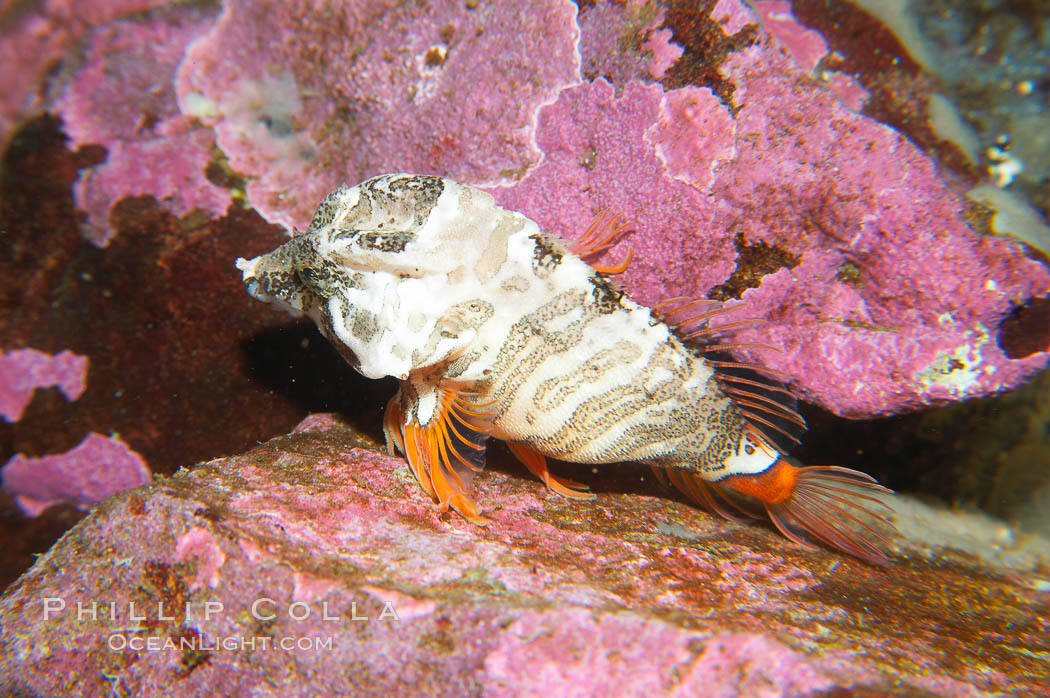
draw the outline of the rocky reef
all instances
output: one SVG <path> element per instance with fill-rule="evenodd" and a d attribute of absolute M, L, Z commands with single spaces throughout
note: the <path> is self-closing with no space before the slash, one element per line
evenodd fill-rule
<path fill-rule="evenodd" d="M 232 261 L 270 250 L 308 219 L 327 191 L 388 170 L 457 177 L 569 240 L 610 207 L 634 225 L 604 261 L 635 257 L 617 283 L 642 303 L 686 295 L 742 303 L 760 323 L 725 336 L 782 348 L 733 352 L 783 372 L 816 427 L 809 460 L 864 468 L 891 485 L 929 492 L 1045 528 L 1047 408 L 1038 388 L 990 403 L 1038 375 L 1050 361 L 1050 234 L 1038 102 L 1046 81 L 1027 57 L 1011 66 L 983 57 L 1042 42 L 1045 24 L 1020 25 L 992 1 L 938 24 L 949 1 L 925 4 L 917 14 L 877 14 L 880 3 L 765 0 L 546 0 L 520 4 L 479 0 L 258 1 L 51 0 L 0 5 L 0 81 L 0 463 L 5 463 L 0 523 L 13 541 L 3 553 L 10 580 L 90 507 L 99 507 L 3 597 L 3 675 L 22 691 L 59 694 L 81 680 L 102 691 L 147 693 L 172 680 L 188 696 L 219 673 L 256 690 L 265 672 L 297 672 L 312 690 L 397 690 L 411 682 L 455 693 L 602 692 L 606 686 L 689 695 L 699 686 L 743 693 L 964 693 L 1045 690 L 1045 585 L 932 546 L 899 542 L 902 562 L 889 574 L 825 553 L 806 553 L 762 529 L 719 523 L 629 476 L 614 477 L 593 507 L 552 499 L 517 473 L 498 470 L 478 479 L 489 530 L 435 515 L 397 461 L 378 454 L 360 433 L 375 433 L 392 385 L 359 379 L 313 329 L 280 319 L 245 294 Z M 153 606 L 137 635 L 159 638 L 332 636 L 338 653 L 258 650 L 109 651 L 108 638 L 129 624 L 130 601 Z M 150 484 L 150 478 L 284 434 L 308 413 L 333 410 L 347 414 L 356 431 L 327 424 Z M 75 618 L 75 602 L 114 601 L 120 617 Z M 256 594 L 273 598 L 278 618 L 255 618 L 241 606 Z M 188 616 L 183 604 L 212 601 L 228 609 L 207 619 Z M 43 623 L 41 597 L 64 596 L 66 611 Z M 980 93 L 966 93 L 969 66 L 983 67 Z M 301 601 L 314 615 L 301 625 L 286 612 Z M 851 423 L 942 406 L 954 411 Z M 1012 528 L 1003 550 L 1028 545 Z M 326 600 L 342 620 L 317 620 Z M 157 618 L 156 602 L 170 604 L 174 618 Z M 378 619 L 388 602 L 401 620 Z M 544 658 L 545 675 L 521 657 Z M 354 602 L 369 622 L 350 620 Z M 975 135 L 964 119 L 987 122 Z"/>
<path fill-rule="evenodd" d="M 111 214 L 123 199 L 148 195 L 170 214 L 222 217 L 235 199 L 285 228 L 304 227 L 321 196 L 341 184 L 393 169 L 438 174 L 489 187 L 499 200 L 571 239 L 599 209 L 611 207 L 635 222 L 635 262 L 622 279 L 624 288 L 645 303 L 675 294 L 742 299 L 764 324 L 740 340 L 773 339 L 783 353 L 748 357 L 788 372 L 799 395 L 840 415 L 859 417 L 889 414 L 991 394 L 1017 386 L 1046 365 L 1046 351 L 1015 355 L 999 347 L 999 326 L 1016 308 L 1050 294 L 1050 273 L 1016 241 L 990 236 L 977 204 L 963 196 L 974 171 L 957 167 L 914 128 L 906 136 L 863 111 L 876 96 L 857 75 L 828 68 L 833 51 L 819 33 L 796 22 L 789 2 L 701 2 L 693 12 L 676 4 L 546 1 L 512 13 L 504 3 L 439 2 L 417 7 L 381 2 L 346 3 L 336 13 L 305 2 L 230 2 L 220 10 L 192 3 L 119 18 L 82 30 L 83 55 L 45 83 L 54 97 L 42 105 L 60 117 L 73 146 L 104 148 L 104 160 L 81 170 L 74 192 L 90 240 L 105 246 L 115 233 Z"/>
<path fill-rule="evenodd" d="M 585 475 L 598 491 L 596 502 L 575 502 L 551 494 L 506 461 L 474 480 L 487 528 L 438 511 L 420 493 L 405 463 L 377 452 L 377 444 L 323 415 L 316 415 L 295 431 L 239 456 L 216 460 L 111 498 L 70 532 L 0 599 L 0 676 L 8 690 L 29 694 L 197 695 L 220 683 L 230 695 L 275 695 L 448 693 L 454 695 L 929 695 L 1042 694 L 1048 691 L 1046 594 L 1031 575 L 996 573 L 957 553 L 917 554 L 906 540 L 897 540 L 897 564 L 885 570 L 824 551 L 808 551 L 759 526 L 725 523 L 637 480 L 640 471 Z"/>

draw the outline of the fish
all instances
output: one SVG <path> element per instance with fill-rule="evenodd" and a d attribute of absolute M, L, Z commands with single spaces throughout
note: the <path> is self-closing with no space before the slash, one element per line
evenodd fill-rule
<path fill-rule="evenodd" d="M 610 279 L 630 264 L 631 252 L 618 265 L 591 265 L 584 260 L 606 253 L 631 227 L 610 211 L 600 212 L 577 240 L 565 241 L 522 214 L 500 207 L 488 192 L 441 177 L 402 173 L 377 176 L 352 187 L 343 185 L 322 199 L 308 227 L 268 254 L 235 262 L 251 295 L 299 317 L 308 316 L 352 367 L 366 378 L 396 377 L 400 386 L 385 408 L 383 427 L 389 453 L 402 452 L 420 486 L 443 512 L 452 509 L 479 526 L 487 523 L 470 491 L 471 476 L 482 468 L 489 439 L 498 439 L 553 492 L 574 499 L 593 499 L 587 485 L 553 475 L 548 459 L 594 465 L 633 461 L 651 466 L 658 478 L 677 487 L 702 507 L 737 522 L 765 516 L 788 538 L 811 549 L 818 542 L 878 566 L 888 563 L 889 490 L 865 473 L 838 466 L 804 466 L 787 455 L 785 441 L 796 442 L 805 425 L 790 391 L 771 370 L 732 359 L 725 351 L 742 346 L 717 340 L 740 323 L 715 323 L 739 307 L 701 298 L 670 298 L 651 308 L 636 303 Z"/>

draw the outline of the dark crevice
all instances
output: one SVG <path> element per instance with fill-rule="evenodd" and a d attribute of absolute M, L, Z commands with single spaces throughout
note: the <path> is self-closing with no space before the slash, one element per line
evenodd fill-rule
<path fill-rule="evenodd" d="M 754 244 L 747 244 L 743 234 L 738 233 L 733 240 L 738 253 L 737 268 L 726 282 L 711 289 L 708 293 L 708 297 L 714 300 L 723 301 L 740 298 L 747 289 L 760 287 L 762 277 L 785 268 L 794 268 L 799 264 L 800 258 L 792 253 L 760 241 Z"/>
<path fill-rule="evenodd" d="M 732 101 L 735 85 L 721 74 L 719 68 L 727 54 L 739 51 L 756 43 L 759 34 L 757 24 L 748 24 L 732 35 L 726 35 L 721 24 L 710 16 L 716 4 L 716 0 L 672 0 L 667 10 L 662 28 L 670 29 L 673 36 L 672 40 L 683 48 L 683 54 L 671 67 L 661 81 L 666 90 L 691 85 L 708 87 L 734 115 L 741 108 Z"/>

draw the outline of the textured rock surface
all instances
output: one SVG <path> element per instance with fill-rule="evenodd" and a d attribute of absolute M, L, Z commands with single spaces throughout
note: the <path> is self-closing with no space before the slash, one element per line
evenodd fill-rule
<path fill-rule="evenodd" d="M 977 695 L 1004 692 L 1046 693 L 1047 596 L 1024 585 L 1024 578 L 997 576 L 947 552 L 933 563 L 909 553 L 891 570 L 876 569 L 830 553 L 805 551 L 762 527 L 727 524 L 668 497 L 623 493 L 607 478 L 595 502 L 572 502 L 550 495 L 521 473 L 487 472 L 476 479 L 479 501 L 491 524 L 483 529 L 436 510 L 420 494 L 403 461 L 374 453 L 375 445 L 319 415 L 291 435 L 277 438 L 243 456 L 213 461 L 109 500 L 42 557 L 0 600 L 0 676 L 8 688 L 45 694 L 94 693 L 197 695 L 221 682 L 228 694 L 278 695 L 438 693 L 453 695 L 805 695 L 846 689 L 868 695 Z M 157 650 L 126 648 L 132 637 Z M 255 638 L 255 649 L 241 647 L 242 639 Z"/>
<path fill-rule="evenodd" d="M 925 121 L 929 81 L 872 26 L 820 0 L 791 3 L 824 38 L 799 27 L 781 2 L 757 2 L 758 15 L 736 0 L 673 4 L 584 2 L 575 28 L 569 2 L 531 4 L 551 11 L 510 22 L 498 3 L 430 2 L 339 3 L 339 18 L 314 3 L 160 3 L 141 0 L 51 0 L 0 4 L 0 64 L 13 68 L 0 74 L 0 142 L 6 148 L 0 186 L 0 347 L 88 357 L 92 379 L 86 390 L 63 380 L 30 398 L 18 383 L 52 384 L 21 363 L 0 387 L 4 412 L 24 419 L 0 425 L 1 458 L 67 453 L 89 433 L 116 433 L 161 473 L 289 429 L 309 408 L 379 411 L 390 388 L 359 382 L 314 332 L 291 327 L 245 294 L 230 261 L 274 247 L 282 232 L 230 200 L 254 205 L 271 220 L 302 225 L 327 188 L 389 169 L 417 169 L 502 186 L 495 194 L 558 233 L 573 238 L 597 209 L 611 205 L 635 220 L 637 260 L 622 281 L 641 301 L 685 293 L 744 298 L 769 323 L 740 338 L 780 342 L 788 352 L 758 357 L 788 372 L 806 399 L 851 417 L 890 413 L 1004 391 L 1046 365 L 1045 328 L 1021 329 L 1043 339 L 1006 359 L 999 326 L 1015 305 L 1048 294 L 1048 272 L 1016 243 L 984 235 L 987 212 L 961 198 L 928 155 L 945 158 Z M 422 658 L 453 685 L 523 692 L 540 674 L 515 677 L 511 649 L 543 648 L 578 685 L 599 690 L 587 663 L 608 668 L 612 683 L 644 689 L 723 664 L 727 673 L 688 680 L 728 686 L 738 668 L 760 676 L 770 655 L 797 669 L 798 690 L 856 683 L 941 692 L 1037 685 L 1030 662 L 1047 658 L 1029 608 L 1038 598 L 954 560 L 936 567 L 907 563 L 898 578 L 799 552 L 761 529 L 724 525 L 682 505 L 602 495 L 596 507 L 565 503 L 497 473 L 480 478 L 484 507 L 508 506 L 498 534 L 432 516 L 413 484 L 389 476 L 393 462 L 357 454 L 395 496 L 383 514 L 409 542 L 392 546 L 407 560 L 437 560 L 450 582 L 414 581 L 366 540 L 349 540 L 340 521 L 304 524 L 318 498 L 375 507 L 342 466 L 324 465 L 311 493 L 273 514 L 235 509 L 212 521 L 237 487 L 264 500 L 274 481 L 268 474 L 235 486 L 230 471 L 209 469 L 154 487 L 157 541 L 142 541 L 135 495 L 117 499 L 51 554 L 70 571 L 47 579 L 124 580 L 145 599 L 165 594 L 240 596 L 241 571 L 273 578 L 285 604 L 298 587 L 277 558 L 308 576 L 334 580 L 344 616 L 347 599 L 381 607 L 366 585 L 434 603 L 414 646 L 376 623 L 347 623 L 392 658 Z M 970 446 L 932 416 L 942 450 L 963 452 L 914 461 L 887 448 L 892 439 L 868 439 L 863 457 L 836 420 L 829 438 L 843 466 L 911 468 L 917 481 L 961 482 L 967 494 L 1022 492 L 1027 520 L 1045 520 L 1045 409 L 1005 413 L 992 403 L 1006 456 Z M 210 664 L 252 683 L 248 655 L 80 655 L 59 641 L 54 655 L 13 668 L 23 678 L 83 661 L 132 686 L 161 663 L 205 686 Z M 631 633 L 668 642 L 611 660 L 574 637 L 572 667 L 553 618 L 565 614 L 580 633 L 620 641 Z M 771 592 L 785 563 L 818 596 L 780 609 L 748 611 L 750 598 L 784 600 Z M 2 496 L 0 522 L 20 560 L 47 548 Z M 460 578 L 443 531 L 461 531 L 489 566 Z M 726 552 L 746 543 L 759 583 L 750 588 L 702 543 Z M 225 586 L 192 591 L 198 547 Z M 75 153 L 65 149 L 56 120 L 32 122 L 11 141 L 12 125 L 45 109 L 61 117 Z M 256 536 L 275 551 L 269 562 L 246 563 L 239 539 Z M 676 673 L 641 679 L 626 670 L 656 656 Z M 43 566 L 9 597 L 30 606 Z M 314 463 L 278 469 L 292 484 L 310 481 Z M 322 658 L 308 657 L 302 671 L 349 684 L 354 675 L 322 676 Z M 251 517 L 300 527 L 248 533 Z M 228 617 L 204 628 L 212 636 L 246 626 Z M 358 43 L 349 38 L 363 21 L 379 29 Z M 182 620 L 154 624 L 151 633 L 182 632 Z M 862 653 L 856 680 L 842 657 Z M 349 570 L 335 544 L 360 556 Z M 342 460 L 347 447 L 311 445 Z M 955 472 L 964 460 L 980 461 L 969 475 Z M 453 651 L 473 664 L 456 674 Z M 86 212 L 89 237 L 105 249 L 79 239 Z M 496 621 L 510 597 L 509 627 Z M 769 685 L 787 687 L 785 673 L 773 673 Z"/>

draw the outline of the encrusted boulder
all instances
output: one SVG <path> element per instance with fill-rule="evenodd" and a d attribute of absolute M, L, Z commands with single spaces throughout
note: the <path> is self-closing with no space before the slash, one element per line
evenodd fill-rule
<path fill-rule="evenodd" d="M 824 695 L 846 690 L 864 695 L 978 695 L 1012 691 L 1037 695 L 1049 690 L 1047 596 L 1016 574 L 1000 575 L 959 554 L 945 554 L 933 563 L 901 542 L 896 565 L 882 570 L 829 552 L 805 550 L 760 525 L 728 524 L 638 481 L 638 471 L 609 468 L 589 476 L 598 493 L 594 503 L 563 500 L 509 465 L 476 477 L 478 502 L 491 523 L 481 528 L 426 502 L 403 460 L 383 455 L 377 443 L 324 416 L 314 416 L 291 435 L 276 438 L 243 455 L 212 461 L 109 499 L 73 529 L 0 599 L 0 680 L 8 690 L 33 695 L 199 695 L 221 684 L 229 695 L 441 694 L 454 695 Z"/>

